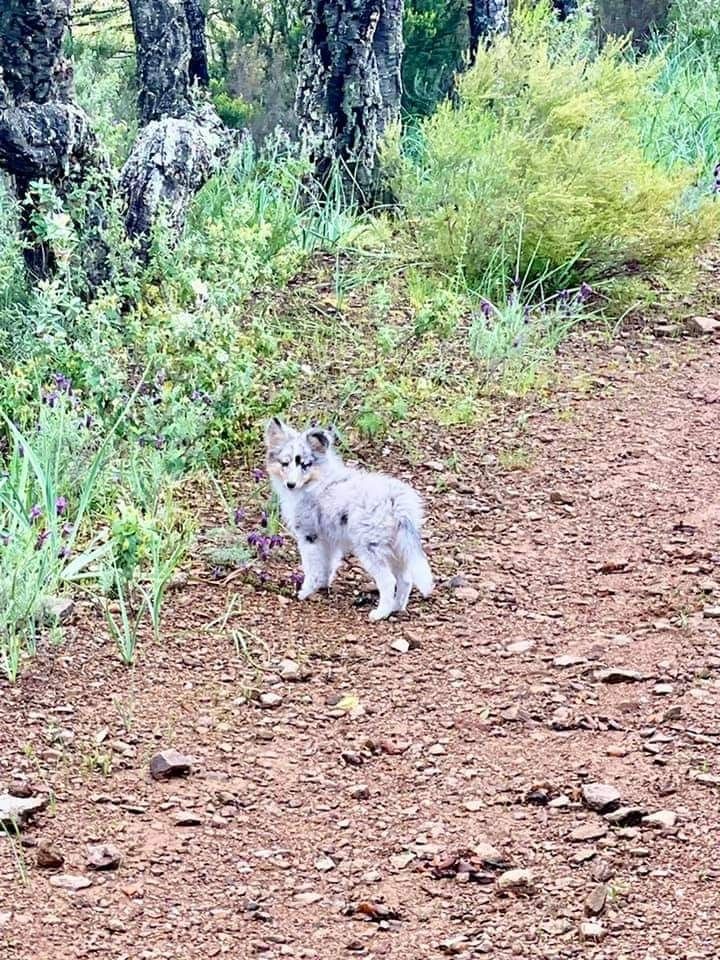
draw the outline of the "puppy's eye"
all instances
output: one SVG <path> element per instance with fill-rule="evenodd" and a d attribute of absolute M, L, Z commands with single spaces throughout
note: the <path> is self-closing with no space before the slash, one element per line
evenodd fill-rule
<path fill-rule="evenodd" d="M 280 461 L 280 463 L 281 467 L 286 468 L 289 466 L 289 461 Z"/>
<path fill-rule="evenodd" d="M 312 463 L 302 463 L 302 471 L 306 471 L 310 469 L 312 465 Z"/>

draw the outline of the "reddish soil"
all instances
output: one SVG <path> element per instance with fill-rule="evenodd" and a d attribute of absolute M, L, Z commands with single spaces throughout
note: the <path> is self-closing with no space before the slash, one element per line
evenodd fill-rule
<path fill-rule="evenodd" d="M 134 672 L 120 665 L 102 623 L 80 605 L 62 646 L 41 651 L 14 688 L 0 682 L 0 790 L 22 780 L 55 799 L 22 833 L 22 847 L 0 840 L 0 954 L 9 960 L 84 958 L 306 957 L 472 957 L 715 958 L 720 948 L 720 620 L 713 618 L 720 606 L 720 386 L 717 341 L 666 343 L 636 336 L 605 352 L 576 340 L 563 359 L 563 384 L 546 400 L 498 405 L 496 418 L 476 430 L 418 424 L 414 438 L 426 461 L 411 467 L 396 448 L 362 452 L 364 459 L 412 479 L 428 495 L 430 556 L 441 584 L 430 603 L 415 598 L 405 619 L 377 625 L 367 623 L 360 573 L 346 568 L 333 595 L 302 604 L 232 578 L 215 582 L 200 558 L 170 602 L 162 646 L 145 641 Z M 626 805 L 674 813 L 665 827 L 611 825 L 582 803 L 581 786 L 594 780 L 613 785 Z M 194 757 L 191 776 L 157 783 L 149 777 L 149 760 L 158 750 L 172 747 Z M 114 843 L 123 857 L 118 869 L 92 872 L 86 865 L 88 843 Z M 38 845 L 49 843 L 65 856 L 64 868 L 39 868 Z M 51 884 L 56 873 L 87 876 L 92 885 L 73 893 Z M 507 867 L 531 870 L 531 885 L 518 888 L 499 878 Z M 303 680 L 280 680 L 276 664 L 288 656 L 298 662 Z M 634 682 L 604 683 L 602 670 L 623 667 L 641 675 Z M 603 912 L 588 929 L 585 902 L 593 890 Z M 276 708 L 262 709 L 251 688 L 283 698 Z M 570 833 L 580 826 L 596 827 L 594 839 L 574 841 Z M 480 844 L 492 844 L 507 866 L 490 863 Z M 290 546 L 278 563 L 285 575 L 296 565 Z M 254 662 L 234 648 L 235 631 Z"/>

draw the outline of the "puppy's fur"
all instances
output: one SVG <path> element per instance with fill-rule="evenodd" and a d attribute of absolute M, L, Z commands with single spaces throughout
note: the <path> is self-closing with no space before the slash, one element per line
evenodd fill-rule
<path fill-rule="evenodd" d="M 274 417 L 266 426 L 267 471 L 280 502 L 283 519 L 297 540 L 303 566 L 304 582 L 298 597 L 304 599 L 332 583 L 344 556 L 353 554 L 376 583 L 380 594 L 378 606 L 370 613 L 370 620 L 384 619 L 394 612 L 405 610 L 413 585 L 426 597 L 433 591 L 433 578 L 421 542 L 420 531 L 423 519 L 422 502 L 416 491 L 406 484 L 388 476 L 347 467 L 334 449 L 334 438 L 328 430 L 314 429 L 298 432 Z"/>

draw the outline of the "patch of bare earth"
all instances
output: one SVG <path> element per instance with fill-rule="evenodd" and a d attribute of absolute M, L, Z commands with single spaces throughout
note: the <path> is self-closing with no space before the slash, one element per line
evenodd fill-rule
<path fill-rule="evenodd" d="M 346 568 L 333 595 L 304 604 L 234 579 L 214 581 L 200 559 L 170 604 L 162 646 L 146 640 L 134 673 L 120 665 L 100 620 L 80 606 L 62 647 L 41 651 L 16 687 L 0 686 L 0 791 L 52 793 L 54 800 L 23 829 L 21 843 L 0 840 L 0 941 L 3 958 L 41 958 L 350 957 L 474 957 L 715 958 L 718 950 L 720 779 L 720 384 L 717 343 L 650 344 L 636 339 L 602 356 L 577 344 L 565 359 L 565 384 L 547 401 L 508 406 L 479 430 L 418 425 L 416 438 L 426 460 L 412 469 L 390 448 L 366 459 L 414 480 L 428 496 L 430 554 L 441 585 L 430 603 L 415 600 L 404 620 L 371 626 L 361 601 L 362 574 Z M 171 747 L 194 758 L 190 776 L 154 781 L 148 771 L 152 756 Z M 285 575 L 296 565 L 290 547 L 279 565 Z"/>

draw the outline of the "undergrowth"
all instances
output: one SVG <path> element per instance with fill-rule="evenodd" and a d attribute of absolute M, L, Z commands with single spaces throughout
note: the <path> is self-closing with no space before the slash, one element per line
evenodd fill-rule
<path fill-rule="evenodd" d="M 177 502 L 176 486 L 237 452 L 250 461 L 258 426 L 267 415 L 292 408 L 294 421 L 316 417 L 371 443 L 403 432 L 417 417 L 448 425 L 478 423 L 499 391 L 521 395 L 548 383 L 558 347 L 577 325 L 591 321 L 616 323 L 635 296 L 648 297 L 691 274 L 694 257 L 718 226 L 712 174 L 719 135 L 720 18 L 709 1 L 676 0 L 668 34 L 654 39 L 650 56 L 635 56 L 624 41 L 611 41 L 599 53 L 583 16 L 558 25 L 546 3 L 519 6 L 512 35 L 481 49 L 475 65 L 456 79 L 456 98 L 387 139 L 385 172 L 398 198 L 397 209 L 360 213 L 337 182 L 320 198 L 305 191 L 309 166 L 287 135 L 277 131 L 261 149 L 245 136 L 225 166 L 195 198 L 183 238 L 175 248 L 158 226 L 148 263 L 140 268 L 121 239 L 120 210 L 111 211 L 108 230 L 117 274 L 98 296 L 89 300 L 82 282 L 83 239 L 60 198 L 44 183 L 34 187 L 40 205 L 34 228 L 52 246 L 60 268 L 53 279 L 36 285 L 25 278 L 16 202 L 0 180 L 0 570 L 0 668 L 13 680 L 40 641 L 58 638 L 61 626 L 47 622 L 48 599 L 81 589 L 102 606 L 109 634 L 126 663 L 135 661 L 139 639 L 161 638 L 164 594 L 192 539 L 192 523 Z M 120 165 L 134 136 L 133 65 L 120 34 L 79 34 L 74 51 L 78 94 L 113 162 Z M 213 566 L 253 565 L 280 533 L 264 529 L 245 544 L 235 528 L 215 542 L 206 557 Z M 453 3 L 444 20 L 418 2 L 408 12 L 416 50 L 435 36 L 455 51 L 462 5 Z M 448 83 L 441 59 L 432 66 L 428 90 L 412 90 L 409 100 L 425 113 Z M 88 197 L 70 197 L 76 212 Z"/>

